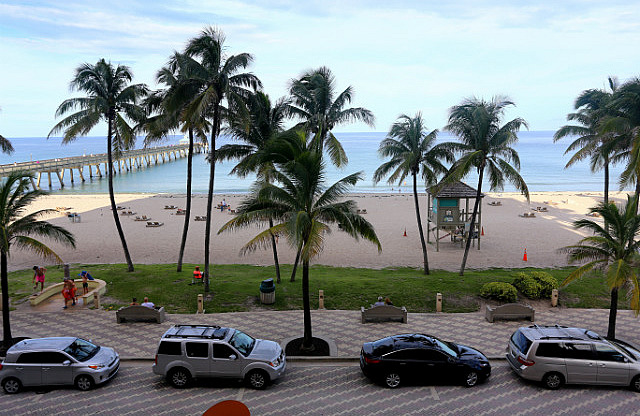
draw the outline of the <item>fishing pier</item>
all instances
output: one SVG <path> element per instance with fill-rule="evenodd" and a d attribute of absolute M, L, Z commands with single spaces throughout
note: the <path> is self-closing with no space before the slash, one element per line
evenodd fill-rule
<path fill-rule="evenodd" d="M 64 181 L 65 171 L 69 172 L 69 179 L 72 186 L 74 182 L 74 170 L 76 170 L 81 181 L 85 183 L 85 166 L 88 170 L 89 179 L 95 176 L 102 178 L 108 172 L 108 158 L 106 153 L 25 162 L 15 162 L 11 164 L 0 165 L 0 177 L 5 177 L 15 171 L 29 171 L 36 174 L 36 178 L 31 180 L 34 189 L 40 189 L 43 174 L 47 175 L 49 188 L 52 188 L 52 174 L 56 175 L 62 189 L 65 185 Z M 117 156 L 113 155 L 114 173 L 118 174 L 166 162 L 188 156 L 189 144 L 184 144 L 146 148 L 124 151 Z M 206 146 L 201 143 L 194 143 L 194 153 L 201 153 L 207 151 Z M 105 173 L 100 169 L 102 165 Z"/>

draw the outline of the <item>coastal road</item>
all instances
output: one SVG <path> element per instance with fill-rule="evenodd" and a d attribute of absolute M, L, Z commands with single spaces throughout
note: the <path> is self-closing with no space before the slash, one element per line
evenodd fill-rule
<path fill-rule="evenodd" d="M 558 414 L 571 415 L 581 414 L 598 415 L 640 415 L 640 394 L 621 388 L 567 386 L 557 391 L 549 391 L 535 384 L 523 381 L 514 375 L 504 361 L 492 361 L 493 374 L 487 382 L 474 388 L 443 385 L 410 386 L 392 390 L 374 384 L 362 375 L 357 363 L 325 364 L 291 363 L 284 378 L 277 381 L 264 391 L 245 389 L 241 383 L 202 380 L 187 390 L 178 390 L 171 387 L 160 377 L 153 374 L 148 362 L 123 362 L 119 374 L 112 381 L 89 392 L 81 392 L 71 388 L 61 388 L 42 390 L 28 390 L 16 395 L 1 394 L 0 415 L 76 415 L 83 414 L 106 415 L 139 415 L 143 414 L 164 415 L 200 415 L 211 406 L 222 400 L 240 400 L 250 408 L 252 416 L 265 415 L 283 416 L 304 415 L 340 415 L 349 416 L 382 414 L 387 415 L 525 415 Z"/>

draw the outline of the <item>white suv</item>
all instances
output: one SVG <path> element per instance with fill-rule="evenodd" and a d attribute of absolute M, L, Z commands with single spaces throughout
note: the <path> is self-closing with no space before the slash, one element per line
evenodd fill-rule
<path fill-rule="evenodd" d="M 548 389 L 556 389 L 565 384 L 614 385 L 628 386 L 640 393 L 640 352 L 637 348 L 623 341 L 603 338 L 594 332 L 586 329 L 561 326 L 532 326 L 518 328 L 512 335 L 508 344 L 506 358 L 513 371 L 522 378 L 542 382 Z"/>
<path fill-rule="evenodd" d="M 159 344 L 153 368 L 154 373 L 166 377 L 170 384 L 177 388 L 183 388 L 189 385 L 192 379 L 210 377 L 240 379 L 244 379 L 249 386 L 256 389 L 263 389 L 271 381 L 275 380 L 284 373 L 286 366 L 286 356 L 279 344 L 273 341 L 256 339 L 236 329 L 226 327 L 199 325 L 175 325 L 166 331 Z"/>

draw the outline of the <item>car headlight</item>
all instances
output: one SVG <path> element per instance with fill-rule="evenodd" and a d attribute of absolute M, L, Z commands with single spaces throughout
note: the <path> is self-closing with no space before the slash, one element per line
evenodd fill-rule
<path fill-rule="evenodd" d="M 96 370 L 101 369 L 105 367 L 105 365 L 88 365 L 89 368 Z"/>

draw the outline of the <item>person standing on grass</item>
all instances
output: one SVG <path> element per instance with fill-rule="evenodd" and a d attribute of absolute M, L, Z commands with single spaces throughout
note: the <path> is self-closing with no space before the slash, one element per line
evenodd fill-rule
<path fill-rule="evenodd" d="M 34 291 L 37 287 L 38 283 L 40 283 L 40 293 L 42 293 L 44 289 L 45 275 L 47 269 L 43 267 L 35 266 L 33 267 L 34 273 L 33 281 L 34 280 L 35 281 L 34 286 Z"/>

